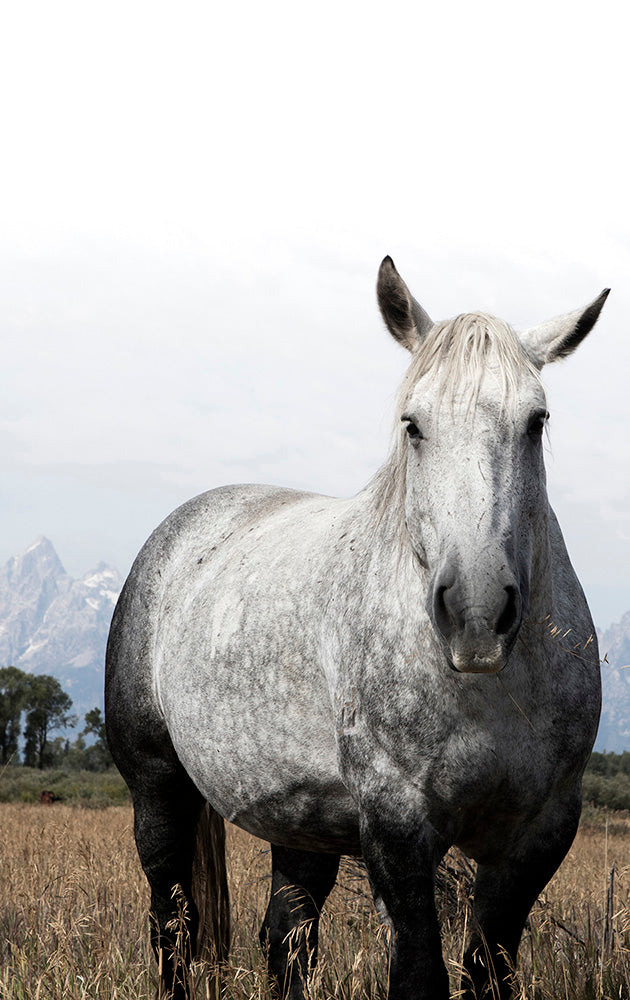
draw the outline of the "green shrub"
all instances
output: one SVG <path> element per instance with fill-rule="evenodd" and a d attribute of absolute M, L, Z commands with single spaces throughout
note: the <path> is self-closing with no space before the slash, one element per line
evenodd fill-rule
<path fill-rule="evenodd" d="M 42 770 L 23 766 L 7 766 L 0 773 L 0 802 L 11 802 L 38 803 L 42 790 L 51 790 L 58 799 L 64 803 L 94 808 L 125 804 L 130 801 L 128 789 L 116 768 L 112 766 L 106 771 L 102 772 L 55 769 Z"/>

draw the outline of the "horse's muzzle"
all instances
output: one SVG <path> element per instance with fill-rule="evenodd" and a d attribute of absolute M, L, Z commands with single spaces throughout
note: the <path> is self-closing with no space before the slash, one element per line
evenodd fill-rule
<path fill-rule="evenodd" d="M 435 626 L 445 645 L 450 664 L 456 671 L 464 673 L 495 674 L 501 671 L 506 664 L 517 638 L 522 620 L 522 602 L 519 588 L 514 581 L 502 586 L 496 586 L 500 581 L 492 580 L 493 585 L 484 587 L 483 600 L 473 602 L 456 580 L 451 583 L 442 575 L 441 580 L 436 580 L 433 587 L 430 611 Z"/>

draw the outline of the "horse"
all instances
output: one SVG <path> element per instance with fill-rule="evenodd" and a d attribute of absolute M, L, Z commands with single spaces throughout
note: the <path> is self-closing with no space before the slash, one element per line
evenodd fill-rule
<path fill-rule="evenodd" d="M 107 650 L 106 699 L 107 743 L 133 797 L 135 841 L 151 891 L 152 945 L 160 960 L 162 995 L 182 1000 L 191 992 L 190 961 L 209 934 L 217 963 L 226 958 L 230 935 L 224 844 L 224 819 L 271 843 L 271 896 L 260 933 L 273 986 L 286 1000 L 303 1000 L 317 955 L 318 918 L 345 854 L 362 858 L 378 910 L 389 927 L 389 1000 L 447 1000 L 450 991 L 434 898 L 436 866 L 453 845 L 477 863 L 470 936 L 463 959 L 462 997 L 510 996 L 518 945 L 530 908 L 565 856 L 574 838 L 581 809 L 581 778 L 596 735 L 601 701 L 599 658 L 590 613 L 547 496 L 543 452 L 548 410 L 540 373 L 544 365 L 571 354 L 596 323 L 608 289 L 587 306 L 518 334 L 504 321 L 477 311 L 435 324 L 413 296 L 388 256 L 380 266 L 376 296 L 389 333 L 411 354 L 398 396 L 392 452 L 366 488 L 350 500 L 270 486 L 240 485 L 213 489 L 180 506 L 153 532 L 134 563 L 113 615 Z"/>

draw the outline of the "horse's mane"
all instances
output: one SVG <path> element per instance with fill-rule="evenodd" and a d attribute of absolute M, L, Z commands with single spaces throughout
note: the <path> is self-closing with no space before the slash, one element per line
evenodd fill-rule
<path fill-rule="evenodd" d="M 421 378 L 431 375 L 437 380 L 439 407 L 457 399 L 465 402 L 472 418 L 485 375 L 491 369 L 499 384 L 501 413 L 509 413 L 511 404 L 516 400 L 518 386 L 524 375 L 534 376 L 540 382 L 540 374 L 513 329 L 501 319 L 479 312 L 472 312 L 435 324 L 414 351 L 396 398 L 393 444 L 388 458 L 367 487 L 376 492 L 379 519 L 388 509 L 404 523 L 405 479 L 407 456 L 406 432 L 401 421 L 413 389 Z"/>

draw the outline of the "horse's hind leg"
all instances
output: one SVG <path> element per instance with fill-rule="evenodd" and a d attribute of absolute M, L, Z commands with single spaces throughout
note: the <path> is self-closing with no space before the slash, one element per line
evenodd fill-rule
<path fill-rule="evenodd" d="M 323 904 L 335 884 L 340 860 L 339 856 L 290 849 L 272 845 L 272 877 L 271 896 L 260 933 L 260 941 L 267 954 L 269 975 L 276 982 L 282 997 L 299 1000 L 304 996 L 304 987 L 317 959 L 319 917 Z"/>
<path fill-rule="evenodd" d="M 192 897 L 192 872 L 196 841 L 196 830 L 204 800 L 179 764 L 162 761 L 148 762 L 142 773 L 142 783 L 132 789 L 134 804 L 134 831 L 139 856 L 151 890 L 151 940 L 161 972 L 160 996 L 171 1000 L 186 1000 L 189 996 L 189 963 L 195 955 L 198 926 L 198 913 Z"/>

